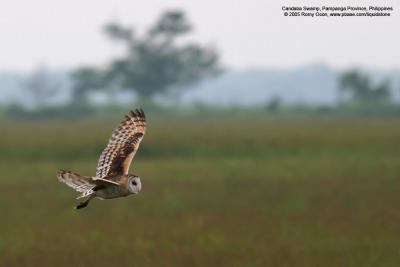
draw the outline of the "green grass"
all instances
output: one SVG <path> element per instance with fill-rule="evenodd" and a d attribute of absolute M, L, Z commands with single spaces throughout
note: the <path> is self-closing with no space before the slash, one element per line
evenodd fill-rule
<path fill-rule="evenodd" d="M 150 118 L 148 131 L 134 162 L 132 172 L 142 177 L 143 190 L 138 196 L 106 201 L 94 200 L 85 210 L 74 210 L 76 192 L 57 181 L 54 173 L 61 168 L 87 175 L 94 174 L 98 157 L 117 121 L 16 122 L 4 121 L 0 123 L 0 211 L 0 266 L 259 266 L 400 266 L 400 213 L 398 207 L 400 200 L 400 120 L 320 120 L 208 119 L 195 120 L 181 119 L 166 121 Z"/>

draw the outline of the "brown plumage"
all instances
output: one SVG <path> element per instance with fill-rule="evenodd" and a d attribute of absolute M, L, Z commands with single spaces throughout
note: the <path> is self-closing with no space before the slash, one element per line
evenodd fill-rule
<path fill-rule="evenodd" d="M 113 132 L 108 144 L 102 153 L 99 160 L 97 168 L 96 177 L 102 177 L 111 176 L 119 174 L 128 174 L 128 170 L 131 162 L 136 152 L 145 133 L 146 127 L 146 121 L 144 111 L 136 109 L 136 112 L 132 111 L 127 115 L 124 118 L 117 129 Z"/>
<path fill-rule="evenodd" d="M 141 108 L 134 111 L 130 111 L 124 118 L 118 127 L 114 131 L 99 159 L 95 177 L 87 176 L 82 176 L 72 172 L 60 170 L 57 174 L 57 178 L 62 182 L 73 188 L 77 191 L 83 194 L 77 198 L 83 198 L 83 201 L 75 208 L 82 208 L 86 206 L 91 199 L 95 197 L 105 199 L 120 197 L 139 193 L 141 189 L 141 182 L 139 177 L 128 173 L 130 165 L 138 149 L 146 130 L 146 120 L 144 112 Z"/>

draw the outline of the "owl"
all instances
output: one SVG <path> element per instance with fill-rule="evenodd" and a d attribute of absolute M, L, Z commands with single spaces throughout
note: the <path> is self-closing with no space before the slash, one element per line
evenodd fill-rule
<path fill-rule="evenodd" d="M 108 199 L 123 197 L 134 194 L 138 194 L 141 190 L 142 186 L 140 177 L 134 174 L 128 174 L 130 164 L 138 149 L 146 130 L 146 122 L 145 115 L 142 109 L 137 109 L 134 111 L 130 111 L 124 118 L 118 127 L 114 131 L 99 159 L 96 176 L 83 176 L 69 171 L 61 170 L 57 172 L 57 177 L 60 182 L 64 183 L 82 194 L 77 198 L 81 202 L 74 208 L 79 209 L 86 207 L 93 198 Z"/>

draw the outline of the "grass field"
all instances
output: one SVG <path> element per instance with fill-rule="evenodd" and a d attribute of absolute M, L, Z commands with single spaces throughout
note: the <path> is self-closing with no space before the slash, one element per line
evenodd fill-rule
<path fill-rule="evenodd" d="M 143 188 L 139 195 L 107 201 L 93 200 L 86 209 L 77 211 L 73 209 L 76 193 L 57 181 L 54 174 L 61 168 L 88 175 L 94 174 L 98 157 L 117 121 L 13 122 L 1 121 L 0 136 L 0 266 L 235 266 L 400 266 L 400 120 L 320 120 L 208 119 L 193 121 L 186 119 L 164 121 L 150 118 L 148 131 L 131 171 L 141 176 Z"/>

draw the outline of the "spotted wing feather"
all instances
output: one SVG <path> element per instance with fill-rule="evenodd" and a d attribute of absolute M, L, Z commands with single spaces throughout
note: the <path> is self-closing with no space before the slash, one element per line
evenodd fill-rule
<path fill-rule="evenodd" d="M 139 147 L 141 141 L 145 133 L 146 127 L 146 121 L 144 111 L 136 109 L 135 111 L 131 111 L 124 118 L 117 129 L 112 134 L 106 147 L 100 157 L 97 168 L 96 177 L 103 178 L 123 174 L 128 174 L 129 167 L 134 156 Z"/>
<path fill-rule="evenodd" d="M 60 182 L 65 183 L 65 184 L 79 192 L 85 192 L 96 187 L 102 186 L 106 186 L 119 185 L 119 183 L 112 181 L 100 178 L 87 176 L 83 176 L 72 172 L 70 171 L 61 170 L 57 172 L 57 177 Z"/>
<path fill-rule="evenodd" d="M 57 173 L 57 177 L 60 182 L 65 183 L 65 184 L 79 192 L 85 192 L 94 188 L 97 185 L 92 181 L 91 177 L 84 176 L 68 171 L 61 170 Z"/>

